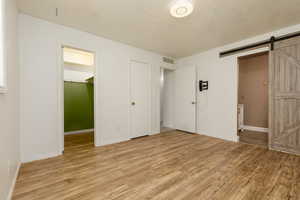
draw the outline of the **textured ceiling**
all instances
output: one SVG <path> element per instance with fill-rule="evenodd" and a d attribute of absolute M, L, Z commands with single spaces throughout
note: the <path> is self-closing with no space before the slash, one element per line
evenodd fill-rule
<path fill-rule="evenodd" d="M 19 8 L 21 12 L 50 21 L 72 27 L 114 40 L 176 58 L 188 56 L 198 52 L 244 39 L 284 27 L 300 23 L 300 0 L 194 0 L 195 8 L 193 14 L 183 19 L 176 19 L 171 17 L 169 13 L 168 6 L 171 0 L 18 0 Z M 59 11 L 59 15 L 56 17 L 56 7 Z"/>

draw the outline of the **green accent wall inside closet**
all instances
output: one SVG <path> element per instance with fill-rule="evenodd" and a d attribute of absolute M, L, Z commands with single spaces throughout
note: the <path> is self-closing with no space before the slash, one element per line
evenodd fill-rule
<path fill-rule="evenodd" d="M 88 129 L 94 129 L 94 88 L 93 84 L 89 83 L 85 83 L 71 82 L 65 81 L 64 84 L 64 132 L 83 130 Z"/>

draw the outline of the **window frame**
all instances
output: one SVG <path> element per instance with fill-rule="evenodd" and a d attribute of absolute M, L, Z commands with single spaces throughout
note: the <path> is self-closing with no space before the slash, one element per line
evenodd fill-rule
<path fill-rule="evenodd" d="M 2 22 L 2 27 L 0 23 L 0 32 L 2 28 L 2 30 L 2 38 L 0 33 L 0 39 L 2 42 L 0 40 L 0 44 L 2 43 L 2 56 L 1 55 L 0 58 L 2 57 L 2 62 L 0 59 L 0 65 L 2 65 L 0 68 L 1 71 L 2 69 L 2 74 L 3 74 L 1 78 L 2 78 L 3 85 L 0 85 L 0 94 L 7 93 L 8 88 L 7 87 L 7 69 L 6 50 L 6 39 L 5 41 L 6 35 L 6 19 L 5 21 L 6 15 L 5 9 L 6 5 L 6 0 L 0 0 L 1 8 L 0 6 L 1 11 L 0 15 L 0 19 Z M 1 50 L 0 52 L 1 54 Z"/>

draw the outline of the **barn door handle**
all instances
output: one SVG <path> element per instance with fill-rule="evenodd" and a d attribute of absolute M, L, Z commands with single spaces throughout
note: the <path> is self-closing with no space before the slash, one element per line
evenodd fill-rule
<path fill-rule="evenodd" d="M 132 102 L 131 105 L 134 106 L 137 104 L 134 102 Z"/>

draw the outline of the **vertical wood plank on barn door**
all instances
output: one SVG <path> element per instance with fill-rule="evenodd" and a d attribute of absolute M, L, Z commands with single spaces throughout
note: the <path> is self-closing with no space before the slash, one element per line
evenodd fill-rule
<path fill-rule="evenodd" d="M 296 154 L 300 154 L 300 37 L 299 37 L 275 43 L 274 51 L 271 51 L 270 58 L 270 82 L 269 86 L 270 98 L 269 125 L 270 129 L 269 138 L 269 148 L 275 150 Z"/>

